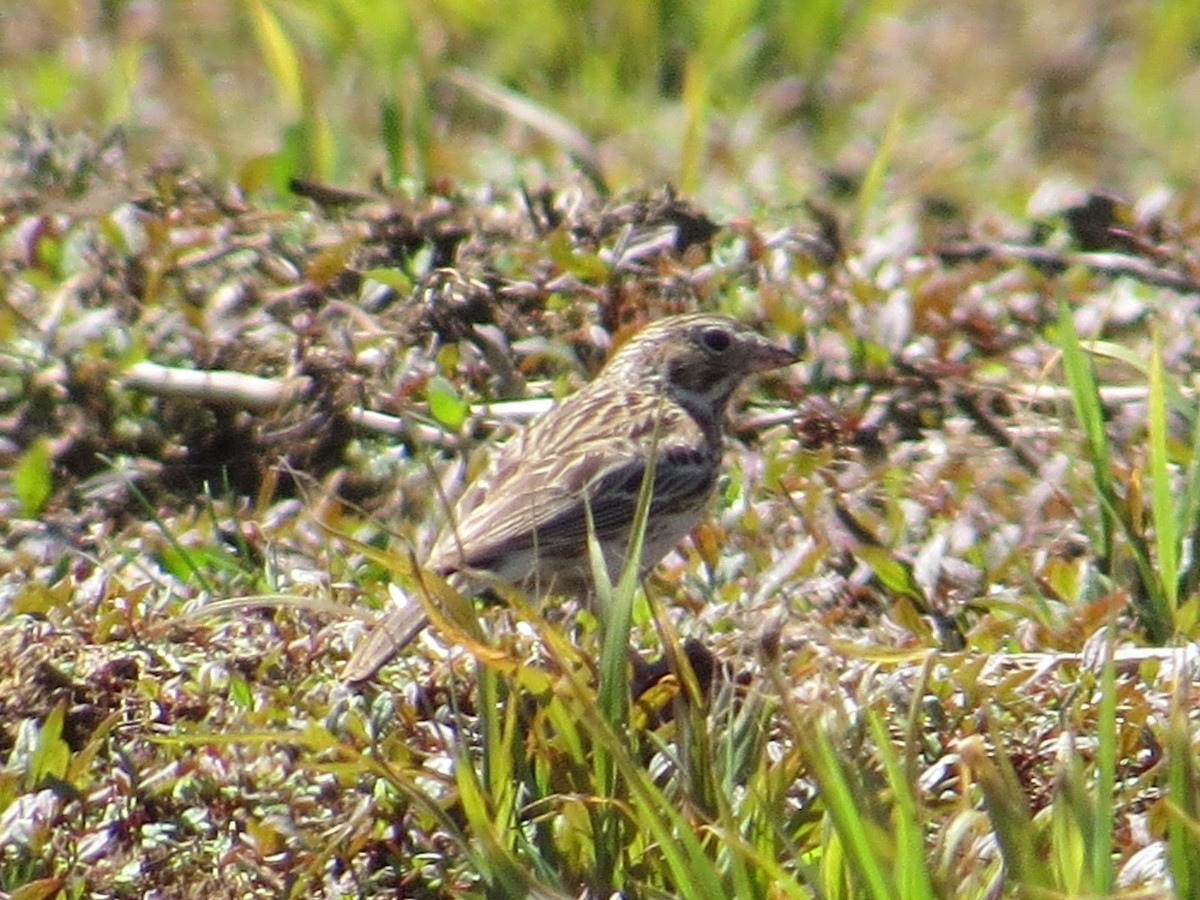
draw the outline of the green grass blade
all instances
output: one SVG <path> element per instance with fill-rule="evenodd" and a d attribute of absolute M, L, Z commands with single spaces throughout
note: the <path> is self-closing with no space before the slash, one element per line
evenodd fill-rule
<path fill-rule="evenodd" d="M 847 859 L 846 865 L 833 867 L 852 871 L 855 880 L 872 900 L 894 900 L 893 884 L 886 874 L 889 862 L 878 850 L 876 842 L 868 831 L 873 825 L 863 811 L 865 804 L 856 798 L 854 789 L 841 769 L 841 764 L 825 726 L 819 724 L 807 742 L 808 755 L 828 813 Z"/>
<path fill-rule="evenodd" d="M 990 754 L 982 737 L 974 736 L 960 742 L 960 754 L 965 765 L 969 767 L 983 794 L 987 813 L 1003 857 L 1008 880 L 1027 889 L 1055 890 L 1036 839 L 1036 828 L 1023 790 L 1002 748 L 1002 735 L 992 727 L 993 744 L 998 747 L 994 755 Z"/>
<path fill-rule="evenodd" d="M 1170 477 L 1168 451 L 1167 399 L 1159 330 L 1155 328 L 1152 338 L 1151 361 L 1149 375 L 1148 424 L 1151 495 L 1158 568 L 1158 579 L 1167 608 L 1166 613 L 1172 617 L 1178 603 L 1179 543 L 1177 533 L 1177 511 Z"/>
<path fill-rule="evenodd" d="M 1197 786 L 1197 772 L 1189 718 L 1191 670 L 1181 650 L 1176 656 L 1176 685 L 1170 718 L 1167 728 L 1167 786 L 1170 814 L 1167 829 L 1167 862 L 1177 897 L 1200 897 L 1200 797 Z"/>
<path fill-rule="evenodd" d="M 598 701 L 601 714 L 608 729 L 617 734 L 628 734 L 629 692 L 628 655 L 634 598 L 638 589 L 641 553 L 652 499 L 658 435 L 656 429 L 639 493 L 625 564 L 616 587 L 609 584 L 605 558 L 595 533 L 593 517 L 585 495 L 585 515 L 588 532 L 588 551 L 601 615 L 602 631 Z M 613 874 L 623 841 L 624 820 L 610 803 L 602 802 L 591 809 L 598 873 Z M 595 780 L 594 788 L 604 801 L 618 796 L 618 771 L 605 743 L 594 747 L 593 769 Z M 612 884 L 599 884 L 600 890 L 611 890 Z"/>
<path fill-rule="evenodd" d="M 469 825 L 469 830 L 478 849 L 475 862 L 481 866 L 480 873 L 489 884 L 492 890 L 506 896 L 529 896 L 532 889 L 529 874 L 518 858 L 506 847 L 502 830 L 495 825 L 494 810 L 487 802 L 488 792 L 479 779 L 471 761 L 464 752 L 460 757 L 456 770 L 456 780 L 462 812 Z"/>
<path fill-rule="evenodd" d="M 603 643 L 601 655 L 600 705 L 610 726 L 618 729 L 627 721 L 629 690 L 627 662 L 634 599 L 639 585 L 640 563 L 651 504 L 657 464 L 658 428 L 656 424 L 637 502 L 625 564 L 607 607 L 603 609 Z M 591 546 L 593 570 L 598 576 L 604 568 L 602 559 L 597 559 L 598 551 L 592 526 L 589 520 L 589 542 Z"/>
<path fill-rule="evenodd" d="M 1200 560 L 1197 556 L 1200 551 L 1200 398 L 1196 409 L 1192 414 L 1192 430 L 1190 456 L 1183 488 L 1183 501 L 1180 505 L 1176 532 L 1192 544 L 1189 565 L 1180 577 L 1181 584 L 1177 590 L 1177 596 L 1189 597 L 1200 582 Z"/>
<path fill-rule="evenodd" d="M 587 737 L 594 757 L 602 753 L 612 766 L 614 783 L 621 785 L 620 796 L 590 798 L 592 828 L 605 827 L 607 831 L 593 830 L 595 860 L 591 892 L 605 896 L 625 888 L 625 881 L 631 877 L 630 862 L 631 847 L 653 848 L 655 870 L 670 886 L 670 895 L 718 899 L 728 895 L 716 866 L 697 835 L 703 830 L 683 813 L 686 808 L 677 797 L 668 797 L 630 750 L 628 731 L 623 723 L 615 729 L 606 720 L 593 691 L 577 671 L 564 671 L 564 696 L 569 696 L 574 704 L 573 726 Z M 599 783 L 592 786 L 599 792 Z"/>
<path fill-rule="evenodd" d="M 879 145 L 864 176 L 857 198 L 857 222 L 860 230 L 865 230 L 867 220 L 872 210 L 876 208 L 882 196 L 887 174 L 890 168 L 904 119 L 904 109 L 898 106 L 892 113 L 882 140 Z"/>
<path fill-rule="evenodd" d="M 696 835 L 696 829 L 679 808 L 657 787 L 644 767 L 628 753 L 611 729 L 605 728 L 591 732 L 607 745 L 629 789 L 631 807 L 637 823 L 657 843 L 675 882 L 677 896 L 712 898 L 718 900 L 727 895 L 716 869 Z"/>
<path fill-rule="evenodd" d="M 1162 584 L 1143 535 L 1130 519 L 1130 512 L 1120 499 L 1115 481 L 1099 392 L 1091 364 L 1080 343 L 1070 308 L 1065 299 L 1060 299 L 1058 323 L 1059 344 L 1063 355 L 1063 365 L 1077 419 L 1084 432 L 1086 445 L 1093 471 L 1093 480 L 1100 506 L 1100 561 L 1102 570 L 1109 574 L 1113 571 L 1114 533 L 1119 528 L 1135 561 L 1140 582 L 1132 594 L 1137 614 L 1151 641 L 1163 645 L 1173 632 L 1173 618 L 1162 591 Z"/>
<path fill-rule="evenodd" d="M 127 488 L 147 515 L 150 521 L 156 524 L 167 543 L 167 550 L 193 577 L 201 589 L 211 594 L 217 594 L 215 586 L 208 577 L 198 558 L 204 554 L 195 554 L 183 545 L 160 516 L 156 507 L 131 479 L 127 484 Z"/>
<path fill-rule="evenodd" d="M 1088 862 L 1091 874 L 1090 890 L 1094 896 L 1105 896 L 1111 891 L 1113 879 L 1112 854 L 1114 834 L 1114 804 L 1117 754 L 1116 671 L 1113 653 L 1115 642 L 1115 626 L 1110 624 L 1104 645 L 1105 659 L 1100 676 L 1100 701 L 1097 713 L 1097 731 L 1095 802 L 1095 816 L 1090 843 L 1091 857 Z"/>
<path fill-rule="evenodd" d="M 916 800 L 911 790 L 908 773 L 892 747 L 886 725 L 877 714 L 872 713 L 868 719 L 871 734 L 877 746 L 895 805 L 892 818 L 895 829 L 896 857 L 894 864 L 895 884 L 895 896 L 900 900 L 933 900 L 936 896 L 927 863 L 921 819 Z"/>
<path fill-rule="evenodd" d="M 267 72 L 274 86 L 281 117 L 286 124 L 299 120 L 304 104 L 304 89 L 298 52 L 275 14 L 263 0 L 250 0 L 249 9 L 254 30 Z"/>
<path fill-rule="evenodd" d="M 1063 355 L 1063 367 L 1077 420 L 1083 431 L 1092 467 L 1094 483 L 1101 498 L 1109 498 L 1109 502 L 1102 504 L 1100 557 L 1106 572 L 1111 563 L 1114 526 L 1109 508 L 1115 491 L 1110 463 L 1110 455 L 1099 393 L 1092 367 L 1082 348 L 1070 305 L 1061 297 L 1059 303 L 1058 330 L 1059 345 Z"/>
<path fill-rule="evenodd" d="M 1074 897 L 1079 896 L 1089 875 L 1089 865 L 1094 858 L 1091 845 L 1094 829 L 1093 821 L 1094 811 L 1086 796 L 1084 780 L 1073 733 L 1069 730 L 1060 735 L 1055 788 L 1051 809 L 1051 821 L 1050 862 L 1067 896 Z"/>

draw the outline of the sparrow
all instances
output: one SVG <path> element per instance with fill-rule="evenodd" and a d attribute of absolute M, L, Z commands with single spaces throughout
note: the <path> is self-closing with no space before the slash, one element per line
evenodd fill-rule
<path fill-rule="evenodd" d="M 724 419 L 732 394 L 748 375 L 797 363 L 799 356 L 725 315 L 698 313 L 667 317 L 649 324 L 619 348 L 595 379 L 497 448 L 486 467 L 457 502 L 449 522 L 428 553 L 427 568 L 459 584 L 498 579 L 537 595 L 589 595 L 592 591 L 592 567 L 588 551 L 588 516 L 612 584 L 628 562 L 629 542 L 642 483 L 653 459 L 652 492 L 639 564 L 644 575 L 702 521 L 716 485 L 724 449 Z M 351 683 L 367 680 L 429 624 L 423 605 L 411 601 L 388 610 L 347 662 L 341 677 Z"/>

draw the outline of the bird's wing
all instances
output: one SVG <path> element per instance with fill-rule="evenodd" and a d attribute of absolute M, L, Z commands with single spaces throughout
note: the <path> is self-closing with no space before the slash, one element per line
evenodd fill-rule
<path fill-rule="evenodd" d="M 436 569 L 494 569 L 505 555 L 539 546 L 544 552 L 564 543 L 578 545 L 586 534 L 585 493 L 588 497 L 597 534 L 630 519 L 644 471 L 644 459 L 636 453 L 616 458 L 611 447 L 601 452 L 586 453 L 570 457 L 521 458 L 509 469 L 498 469 L 499 479 L 485 479 L 485 484 L 470 490 L 457 510 L 459 520 L 446 530 L 431 551 L 430 566 Z"/>
<path fill-rule="evenodd" d="M 491 466 L 466 493 L 456 509 L 456 522 L 442 534 L 429 555 L 431 568 L 445 570 L 464 568 L 493 569 L 505 555 L 536 547 L 552 553 L 556 547 L 578 548 L 586 538 L 588 507 L 597 536 L 602 539 L 627 529 L 633 517 L 651 446 L 657 454 L 655 481 L 655 506 L 712 487 L 702 437 L 697 429 L 664 422 L 655 436 L 650 428 L 638 439 L 593 426 L 582 430 L 562 429 L 558 432 L 569 446 L 543 447 L 540 435 L 530 431 L 501 449 Z"/>

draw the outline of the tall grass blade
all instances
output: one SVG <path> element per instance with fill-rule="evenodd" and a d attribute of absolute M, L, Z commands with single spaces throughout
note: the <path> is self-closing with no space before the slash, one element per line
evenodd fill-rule
<path fill-rule="evenodd" d="M 894 802 L 892 818 L 895 829 L 895 859 L 894 866 L 895 896 L 900 900 L 933 900 L 937 896 L 926 860 L 923 827 L 916 799 L 911 790 L 908 773 L 892 747 L 886 725 L 877 714 L 872 713 L 868 719 L 871 734 L 877 746 Z"/>
<path fill-rule="evenodd" d="M 1100 700 L 1097 712 L 1097 733 L 1095 795 L 1095 817 L 1089 844 L 1090 858 L 1087 862 L 1090 870 L 1090 892 L 1096 896 L 1105 896 L 1112 890 L 1112 854 L 1114 831 L 1114 805 L 1117 753 L 1116 670 L 1113 652 L 1115 645 L 1115 625 L 1110 623 L 1104 646 L 1105 659 L 1100 674 Z"/>
<path fill-rule="evenodd" d="M 1167 728 L 1167 788 L 1171 814 L 1167 825 L 1167 862 L 1177 898 L 1200 896 L 1200 799 L 1189 711 L 1191 707 L 1189 694 L 1195 675 L 1194 667 L 1189 664 L 1184 651 L 1179 650 L 1175 659 L 1175 688 L 1170 718 Z"/>
<path fill-rule="evenodd" d="M 865 798 L 857 798 L 854 789 L 842 771 L 841 764 L 825 726 L 819 724 L 806 742 L 808 755 L 832 824 L 846 857 L 846 864 L 825 872 L 832 879 L 835 870 L 842 869 L 853 873 L 853 879 L 872 900 L 894 900 L 893 884 L 886 874 L 889 862 L 885 854 L 880 852 L 874 835 L 868 832 L 875 827 L 864 811 L 866 806 Z"/>
<path fill-rule="evenodd" d="M 506 847 L 502 829 L 497 828 L 493 817 L 494 813 L 487 800 L 489 795 L 464 751 L 458 760 L 456 781 L 462 812 L 469 825 L 469 831 L 478 850 L 474 861 L 494 896 L 522 897 L 532 895 L 534 888 L 527 869 L 515 855 Z"/>
<path fill-rule="evenodd" d="M 595 710 L 584 708 L 582 718 L 595 743 L 606 748 L 628 789 L 628 808 L 634 825 L 646 835 L 647 840 L 654 843 L 671 876 L 674 896 L 720 899 L 728 896 L 716 867 L 707 854 L 696 833 L 698 829 L 684 814 L 679 802 L 666 796 L 639 761 L 631 755 L 622 737 L 595 714 Z"/>
<path fill-rule="evenodd" d="M 596 145 L 581 129 L 564 116 L 520 93 L 486 78 L 476 72 L 461 68 L 451 70 L 444 75 L 445 79 L 478 100 L 536 131 L 554 143 L 570 156 L 601 195 L 606 195 L 608 191 L 604 176 L 600 154 Z"/>
<path fill-rule="evenodd" d="M 387 161 L 389 184 L 394 185 L 400 184 L 405 174 L 404 155 L 405 148 L 403 119 L 400 107 L 393 97 L 385 97 L 379 102 L 380 134 Z"/>
<path fill-rule="evenodd" d="M 974 736 L 960 742 L 960 756 L 973 774 L 983 793 L 986 809 L 1004 860 L 1008 881 L 1025 889 L 1050 891 L 1054 888 L 1036 837 L 1037 830 L 1022 787 L 1003 751 L 1002 735 L 993 727 L 992 733 L 995 756 L 990 755 L 982 737 Z"/>
<path fill-rule="evenodd" d="M 1100 528 L 1101 532 L 1100 556 L 1104 570 L 1108 572 L 1112 561 L 1114 526 L 1111 507 L 1115 493 L 1109 460 L 1110 456 L 1102 408 L 1092 366 L 1081 346 L 1071 309 L 1064 297 L 1059 300 L 1058 331 L 1059 345 L 1063 355 L 1063 366 L 1077 421 L 1083 431 L 1097 491 L 1102 500 Z"/>
<path fill-rule="evenodd" d="M 1166 605 L 1165 613 L 1173 620 L 1178 601 L 1179 543 L 1177 533 L 1177 512 L 1170 474 L 1168 451 L 1167 393 L 1161 348 L 1161 336 L 1157 327 L 1153 330 L 1149 377 L 1148 424 L 1151 497 L 1158 568 L 1158 579 Z"/>
<path fill-rule="evenodd" d="M 251 0 L 249 7 L 255 35 L 261 51 L 267 71 L 273 84 L 282 119 L 289 123 L 294 123 L 300 119 L 304 104 L 304 95 L 299 56 L 293 44 L 276 16 L 262 0 Z"/>
<path fill-rule="evenodd" d="M 1063 365 L 1076 416 L 1084 433 L 1100 509 L 1101 569 L 1110 575 L 1113 571 L 1114 533 L 1120 530 L 1134 559 L 1139 581 L 1133 592 L 1133 600 L 1138 617 L 1150 640 L 1159 644 L 1166 643 L 1172 632 L 1172 618 L 1162 591 L 1162 585 L 1141 530 L 1133 524 L 1129 508 L 1120 500 L 1115 481 L 1099 392 L 1092 366 L 1080 343 L 1069 305 L 1064 298 L 1060 298 L 1058 324 L 1059 345 L 1063 355 Z"/>
<path fill-rule="evenodd" d="M 630 695 L 627 668 L 633 605 L 639 581 L 640 562 L 652 497 L 657 458 L 658 431 L 656 427 L 638 497 L 625 563 L 616 587 L 609 585 L 606 562 L 595 531 L 593 517 L 585 495 L 585 515 L 588 533 L 588 550 L 601 615 L 602 629 L 599 686 L 599 708 L 606 726 L 615 734 L 628 735 Z M 598 873 L 613 872 L 622 841 L 623 820 L 611 803 L 601 802 L 592 809 Z M 595 788 L 602 800 L 612 799 L 618 794 L 617 771 L 614 760 L 604 745 L 594 747 Z M 609 889 L 610 885 L 601 883 L 599 890 Z"/>
<path fill-rule="evenodd" d="M 857 199 L 857 222 L 860 230 L 865 229 L 868 217 L 879 201 L 882 195 L 886 177 L 890 167 L 904 119 L 904 110 L 898 106 L 892 113 L 882 140 L 872 159 L 862 182 Z"/>
<path fill-rule="evenodd" d="M 710 0 L 698 6 L 697 24 L 701 30 L 698 47 L 686 60 L 682 93 L 684 116 L 684 131 L 680 165 L 679 186 L 685 194 L 693 193 L 700 187 L 707 149 L 708 127 L 715 101 L 714 95 L 722 73 L 730 74 L 731 60 L 739 43 L 746 40 L 746 30 L 752 26 L 756 5 L 754 0 Z"/>
<path fill-rule="evenodd" d="M 1094 808 L 1087 798 L 1083 774 L 1073 732 L 1068 729 L 1060 735 L 1055 787 L 1051 810 L 1050 861 L 1067 897 L 1078 897 L 1083 890 L 1086 881 L 1090 879 L 1090 863 L 1095 858 L 1092 852 L 1091 842 L 1094 832 Z"/>
<path fill-rule="evenodd" d="M 1197 406 L 1191 413 L 1192 430 L 1190 456 L 1183 488 L 1183 500 L 1178 511 L 1177 532 L 1191 544 L 1189 554 L 1180 553 L 1189 560 L 1186 569 L 1181 573 L 1177 596 L 1186 598 L 1191 596 L 1200 585 L 1200 392 L 1198 392 Z"/>
<path fill-rule="evenodd" d="M 600 706 L 611 727 L 620 728 L 627 722 L 629 687 L 627 675 L 627 661 L 634 600 L 639 583 L 642 551 L 649 517 L 657 465 L 658 427 L 656 423 L 638 497 L 625 563 L 608 605 L 602 610 L 603 640 L 601 661 Z M 589 545 L 596 543 L 589 509 Z M 593 550 L 593 569 L 598 575 L 595 554 Z"/>

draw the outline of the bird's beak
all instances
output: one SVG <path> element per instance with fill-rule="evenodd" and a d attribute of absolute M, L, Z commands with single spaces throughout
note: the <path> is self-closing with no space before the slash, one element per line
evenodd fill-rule
<path fill-rule="evenodd" d="M 749 370 L 755 372 L 761 372 L 792 365 L 800 360 L 801 356 L 789 348 L 779 346 L 769 342 L 765 338 L 756 343 L 749 354 Z"/>

